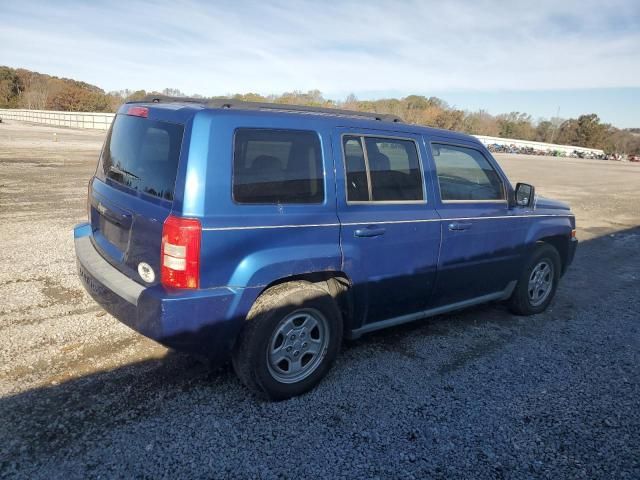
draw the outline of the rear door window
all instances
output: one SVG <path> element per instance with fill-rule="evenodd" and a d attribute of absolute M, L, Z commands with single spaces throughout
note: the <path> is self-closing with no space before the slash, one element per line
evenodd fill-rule
<path fill-rule="evenodd" d="M 423 179 L 416 144 L 412 140 L 367 136 L 350 136 L 343 136 L 343 146 L 347 179 L 347 201 L 385 201 L 408 202 L 424 200 Z"/>
<path fill-rule="evenodd" d="M 169 201 L 173 200 L 174 188 L 184 129 L 183 125 L 126 115 L 117 115 L 106 140 L 97 174 L 98 178 L 110 180 L 140 192 Z"/>
<path fill-rule="evenodd" d="M 233 198 L 237 203 L 258 204 L 288 204 L 321 203 L 324 199 L 324 189 L 322 160 L 320 142 L 317 133 L 308 131 L 262 129 L 238 129 L 235 134 L 233 172 Z"/>
<path fill-rule="evenodd" d="M 347 177 L 347 199 L 350 201 L 368 201 L 370 197 L 369 186 L 368 173 L 365 162 L 363 145 L 361 137 L 344 136 L 343 141 L 343 145 Z"/>

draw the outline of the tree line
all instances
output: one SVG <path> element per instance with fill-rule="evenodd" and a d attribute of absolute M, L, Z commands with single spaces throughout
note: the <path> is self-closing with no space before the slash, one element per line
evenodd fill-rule
<path fill-rule="evenodd" d="M 253 93 L 231 95 L 234 99 L 251 101 L 339 108 L 370 112 L 393 114 L 403 118 L 406 122 L 475 134 L 603 149 L 608 153 L 640 154 L 640 129 L 619 129 L 601 121 L 596 114 L 585 114 L 577 118 L 563 119 L 558 118 L 534 120 L 530 115 L 520 112 L 493 115 L 483 110 L 471 112 L 452 107 L 440 98 L 411 95 L 400 99 L 359 100 L 352 94 L 342 101 L 327 100 L 319 90 L 305 92 L 297 91 L 265 96 Z M 165 89 L 161 92 L 153 92 L 125 90 L 106 92 L 96 86 L 72 79 L 60 78 L 23 69 L 0 66 L 0 108 L 18 108 L 97 112 L 114 112 L 123 102 L 139 100 L 149 95 L 156 94 L 180 97 L 187 96 L 177 89 Z M 195 94 L 193 98 L 206 98 Z"/>

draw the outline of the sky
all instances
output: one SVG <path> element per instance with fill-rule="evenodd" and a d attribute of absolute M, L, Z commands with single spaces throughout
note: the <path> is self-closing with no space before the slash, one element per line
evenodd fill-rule
<path fill-rule="evenodd" d="M 163 2 L 132 0 L 56 1 L 0 0 L 0 64 L 86 81 L 109 91 L 124 89 L 161 90 L 168 87 L 208 96 L 252 92 L 267 94 L 318 89 L 328 98 L 340 100 L 352 93 L 361 100 L 414 94 L 439 97 L 465 111 L 483 109 L 493 114 L 521 110 L 536 118 L 569 117 L 595 112 L 604 120 L 620 128 L 640 127 L 640 0 L 428 1 L 329 1 L 216 1 L 174 0 Z"/>

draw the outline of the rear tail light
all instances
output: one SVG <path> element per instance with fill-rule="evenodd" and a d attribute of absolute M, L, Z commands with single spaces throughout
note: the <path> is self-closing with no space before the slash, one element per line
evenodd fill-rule
<path fill-rule="evenodd" d="M 135 106 L 130 106 L 127 111 L 127 115 L 137 116 L 140 117 L 147 118 L 148 116 L 148 109 L 147 107 Z"/>
<path fill-rule="evenodd" d="M 576 230 L 574 229 L 572 229 L 570 236 L 570 238 L 576 238 Z"/>
<path fill-rule="evenodd" d="M 170 216 L 164 221 L 161 248 L 161 282 L 164 286 L 173 288 L 194 289 L 199 288 L 200 245 L 202 229 L 199 220 Z"/>

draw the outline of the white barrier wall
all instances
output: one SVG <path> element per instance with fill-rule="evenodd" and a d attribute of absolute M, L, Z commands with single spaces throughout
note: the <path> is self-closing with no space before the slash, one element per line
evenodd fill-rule
<path fill-rule="evenodd" d="M 107 130 L 116 114 L 110 113 L 70 112 L 18 109 L 0 109 L 0 118 L 2 118 L 67 127 L 94 129 Z M 604 153 L 602 150 L 573 146 L 553 144 L 531 141 L 476 135 L 479 140 L 486 146 L 495 144 L 502 145 L 513 145 L 520 148 L 531 148 L 544 151 L 555 150 L 569 154 L 575 151 L 600 155 Z"/>
<path fill-rule="evenodd" d="M 107 130 L 110 126 L 115 114 L 111 113 L 77 112 L 48 111 L 42 110 L 10 109 L 0 109 L 0 118 L 10 120 L 16 120 L 44 124 L 77 128 Z"/>
<path fill-rule="evenodd" d="M 575 151 L 586 153 L 592 153 L 598 155 L 604 154 L 603 150 L 582 147 L 565 145 L 553 144 L 524 140 L 508 139 L 497 137 L 484 136 L 480 135 L 474 135 L 486 146 L 495 144 L 508 146 L 513 145 L 519 148 L 532 148 L 536 150 L 540 150 L 545 151 L 549 150 L 554 151 L 560 151 L 569 154 Z"/>

